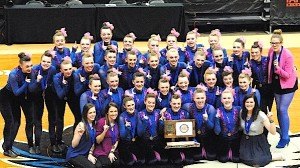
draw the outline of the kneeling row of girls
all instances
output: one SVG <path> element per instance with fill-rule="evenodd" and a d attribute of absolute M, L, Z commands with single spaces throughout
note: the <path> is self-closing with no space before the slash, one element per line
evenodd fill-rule
<path fill-rule="evenodd" d="M 221 94 L 221 100 L 222 106 L 216 109 L 211 105 L 206 103 L 206 96 L 205 92 L 202 88 L 198 88 L 193 92 L 192 103 L 182 105 L 182 101 L 180 93 L 174 93 L 171 97 L 169 108 L 155 109 L 157 94 L 154 90 L 148 89 L 144 101 L 145 109 L 137 112 L 133 97 L 126 95 L 123 100 L 123 105 L 124 111 L 119 113 L 117 104 L 110 102 L 105 110 L 105 117 L 96 119 L 96 113 L 95 106 L 89 103 L 84 106 L 82 116 L 82 120 L 76 127 L 71 145 L 68 150 L 66 159 L 76 167 L 118 167 L 119 165 L 128 166 L 148 164 L 160 164 L 169 163 L 179 165 L 183 165 L 192 164 L 201 159 L 237 162 L 242 162 L 251 166 L 259 165 L 262 166 L 266 165 L 272 160 L 282 160 L 281 156 L 271 155 L 270 148 L 267 139 L 263 132 L 264 127 L 274 135 L 276 131 L 271 111 L 266 115 L 264 112 L 260 111 L 257 99 L 254 93 L 246 95 L 243 101 L 243 108 L 233 105 L 234 99 L 232 90 L 226 88 Z M 200 142 L 200 147 L 177 149 L 165 149 L 166 142 L 170 140 L 164 138 L 164 120 L 183 120 L 185 119 L 195 119 L 196 127 L 195 126 L 196 137 L 192 140 Z M 181 139 L 176 139 L 176 141 L 181 141 Z"/>

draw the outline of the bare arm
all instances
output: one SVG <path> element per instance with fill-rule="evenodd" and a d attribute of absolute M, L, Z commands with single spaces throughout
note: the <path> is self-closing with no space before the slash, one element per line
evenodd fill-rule
<path fill-rule="evenodd" d="M 277 134 L 276 133 L 276 127 L 273 119 L 272 118 L 273 114 L 272 112 L 268 112 L 267 117 L 268 115 L 268 119 L 264 120 L 263 125 L 264 123 L 265 128 L 273 135 Z"/>
<path fill-rule="evenodd" d="M 96 142 L 99 144 L 102 142 L 109 128 L 110 127 L 106 124 L 106 120 L 105 123 L 103 127 L 104 128 L 102 133 L 97 136 L 96 138 Z"/>
<path fill-rule="evenodd" d="M 74 130 L 74 135 L 72 141 L 72 146 L 73 148 L 77 147 L 83 134 L 85 131 L 84 123 L 80 122 L 76 127 L 75 132 Z"/>

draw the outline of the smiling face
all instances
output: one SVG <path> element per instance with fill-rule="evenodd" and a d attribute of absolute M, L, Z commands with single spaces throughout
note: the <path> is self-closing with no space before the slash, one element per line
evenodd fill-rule
<path fill-rule="evenodd" d="M 202 109 L 205 105 L 206 101 L 206 96 L 205 92 L 200 92 L 202 93 L 194 93 L 193 98 L 194 101 L 196 106 L 198 109 Z"/>
<path fill-rule="evenodd" d="M 190 33 L 188 34 L 187 34 L 186 38 L 186 42 L 189 47 L 194 48 L 196 44 L 196 39 L 197 41 L 195 33 Z"/>
<path fill-rule="evenodd" d="M 116 53 L 112 52 L 108 52 L 106 56 L 105 57 L 106 63 L 107 61 L 108 66 L 114 66 L 116 63 Z"/>
<path fill-rule="evenodd" d="M 214 47 L 218 46 L 219 42 L 219 37 L 214 35 L 210 35 L 209 38 L 208 42 L 209 42 L 211 48 L 216 48 Z"/>
<path fill-rule="evenodd" d="M 101 84 L 100 80 L 94 80 L 96 79 L 92 80 L 90 84 L 89 83 L 89 87 L 92 93 L 95 93 L 93 94 L 98 95 L 101 89 Z"/>
<path fill-rule="evenodd" d="M 176 99 L 172 98 L 170 104 L 171 108 L 173 112 L 178 112 L 180 110 L 182 101 L 181 101 L 180 97 L 179 99 Z"/>
<path fill-rule="evenodd" d="M 40 63 L 43 70 L 48 70 L 50 68 L 52 60 L 52 58 L 44 55 L 43 57 L 42 55 L 41 62 Z"/>
<path fill-rule="evenodd" d="M 170 86 L 169 82 L 160 82 L 158 88 L 159 86 L 159 90 L 162 95 L 167 95 L 169 92 Z"/>
<path fill-rule="evenodd" d="M 91 41 L 89 39 L 83 38 L 82 38 L 80 42 L 80 46 L 82 51 L 87 52 L 90 50 L 91 45 Z"/>
<path fill-rule="evenodd" d="M 232 109 L 232 105 L 234 100 L 233 97 L 232 93 L 228 92 L 223 92 L 221 96 L 221 101 L 224 107 L 224 108 L 229 110 Z"/>
<path fill-rule="evenodd" d="M 241 56 L 244 48 L 243 47 L 241 43 L 239 42 L 234 42 L 233 45 L 233 53 L 238 56 Z"/>
<path fill-rule="evenodd" d="M 188 77 L 179 77 L 177 82 L 178 86 L 181 90 L 186 91 L 188 90 L 189 82 Z"/>
<path fill-rule="evenodd" d="M 194 56 L 194 61 L 196 66 L 199 68 L 204 64 L 206 58 L 205 55 L 200 55 L 198 54 Z"/>
<path fill-rule="evenodd" d="M 96 115 L 96 111 L 95 107 L 91 107 L 88 111 L 87 116 L 87 120 L 90 124 L 91 123 L 95 120 Z"/>
<path fill-rule="evenodd" d="M 127 50 L 131 50 L 133 48 L 133 44 L 134 44 L 133 38 L 129 37 L 125 36 L 127 37 L 124 37 L 123 42 L 124 48 Z"/>
<path fill-rule="evenodd" d="M 282 45 L 282 40 L 281 42 L 280 38 L 272 38 L 271 41 L 271 45 L 274 51 L 274 52 L 279 53 L 281 49 Z"/>
<path fill-rule="evenodd" d="M 126 61 L 128 65 L 130 68 L 134 68 L 136 64 L 137 60 L 137 56 L 134 54 L 128 54 L 126 58 Z"/>
<path fill-rule="evenodd" d="M 155 69 L 156 68 L 158 67 L 159 63 L 159 59 L 157 55 L 151 55 L 148 60 L 148 63 L 150 67 Z"/>
<path fill-rule="evenodd" d="M 143 89 L 145 80 L 144 77 L 135 77 L 135 79 L 133 79 L 134 88 L 140 91 Z"/>
<path fill-rule="evenodd" d="M 145 99 L 144 104 L 145 102 L 146 109 L 148 112 L 152 112 L 154 110 L 156 101 L 155 97 L 147 97 L 149 98 Z"/>
<path fill-rule="evenodd" d="M 170 48 L 176 45 L 177 41 L 177 38 L 175 36 L 169 35 L 167 38 L 167 42 L 166 40 L 168 48 Z"/>
<path fill-rule="evenodd" d="M 179 57 L 178 51 L 174 50 L 176 49 L 172 49 L 168 51 L 167 54 L 167 59 L 172 67 L 176 67 L 178 63 Z"/>
<path fill-rule="evenodd" d="M 217 79 L 215 74 L 213 73 L 211 74 L 205 74 L 205 82 L 207 86 L 207 87 L 212 88 L 215 86 Z"/>
<path fill-rule="evenodd" d="M 112 31 L 108 28 L 106 29 L 101 29 L 100 35 L 102 40 L 107 43 L 111 43 L 110 42 L 112 38 Z"/>
<path fill-rule="evenodd" d="M 82 63 L 83 66 L 85 71 L 88 72 L 92 72 L 92 71 L 94 67 L 94 62 L 93 57 L 85 57 L 87 58 L 83 58 Z"/>
<path fill-rule="evenodd" d="M 20 67 L 23 73 L 31 73 L 32 68 L 33 64 L 32 66 L 32 61 L 23 61 L 20 65 Z"/>
<path fill-rule="evenodd" d="M 245 107 L 248 111 L 252 111 L 253 110 L 255 106 L 255 102 L 253 97 L 248 98 L 245 102 Z"/>
<path fill-rule="evenodd" d="M 252 59 L 256 61 L 260 61 L 261 59 L 262 54 L 260 50 L 260 48 L 251 48 L 251 55 Z"/>
<path fill-rule="evenodd" d="M 107 113 L 107 118 L 111 121 L 115 121 L 117 119 L 118 113 L 118 109 L 116 107 L 112 106 L 110 106 Z"/>
<path fill-rule="evenodd" d="M 64 65 L 62 62 L 61 67 L 60 69 L 63 74 L 64 77 L 67 78 L 71 76 L 73 71 L 72 64 L 71 63 L 65 64 Z"/>
<path fill-rule="evenodd" d="M 245 92 L 250 86 L 250 80 L 248 78 L 244 77 L 239 77 L 238 81 L 239 79 L 239 85 L 240 89 L 244 90 Z"/>
<path fill-rule="evenodd" d="M 217 63 L 222 64 L 224 59 L 224 55 L 222 50 L 214 50 L 213 53 L 214 61 Z"/>
<path fill-rule="evenodd" d="M 54 39 L 54 43 L 55 47 L 59 49 L 63 49 L 63 48 L 65 45 L 65 37 L 63 36 L 55 36 Z"/>
<path fill-rule="evenodd" d="M 224 83 L 226 87 L 231 88 L 232 88 L 233 84 L 233 79 L 232 74 L 230 74 L 223 77 L 223 83 Z"/>
<path fill-rule="evenodd" d="M 107 79 L 107 84 L 108 84 L 110 88 L 115 89 L 117 89 L 119 84 L 119 79 L 118 75 L 113 75 L 115 76 L 108 76 Z"/>
<path fill-rule="evenodd" d="M 127 101 L 124 106 L 124 108 L 129 114 L 133 114 L 135 111 L 135 102 L 132 100 L 128 101 Z"/>

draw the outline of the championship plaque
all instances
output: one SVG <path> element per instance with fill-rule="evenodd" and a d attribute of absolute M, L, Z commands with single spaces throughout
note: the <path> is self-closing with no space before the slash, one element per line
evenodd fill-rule
<path fill-rule="evenodd" d="M 164 123 L 164 137 L 167 138 L 182 138 L 195 137 L 195 119 L 187 119 L 183 120 L 165 120 Z"/>
<path fill-rule="evenodd" d="M 190 137 L 194 137 L 196 136 L 195 131 L 195 119 L 188 119 L 184 120 L 168 120 L 164 121 L 164 137 L 167 138 L 171 138 L 172 140 L 173 141 L 176 139 L 174 138 L 186 138 L 186 141 L 182 141 L 176 142 L 167 142 L 167 146 L 165 147 L 166 149 L 175 148 L 183 148 L 200 147 L 200 143 L 193 141 L 188 141 L 189 136 Z"/>

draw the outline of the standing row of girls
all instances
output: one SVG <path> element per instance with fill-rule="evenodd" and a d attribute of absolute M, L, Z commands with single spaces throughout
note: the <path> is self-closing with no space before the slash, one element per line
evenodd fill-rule
<path fill-rule="evenodd" d="M 19 66 L 10 73 L 7 85 L 1 91 L 1 111 L 5 121 L 3 150 L 5 155 L 15 157 L 19 154 L 12 149 L 12 145 L 18 131 L 20 123 L 20 106 L 23 110 L 26 118 L 26 133 L 30 153 L 40 153 L 41 120 L 43 113 L 44 100 L 48 109 L 49 135 L 53 152 L 60 153 L 63 149 L 62 134 L 64 122 L 65 106 L 68 102 L 75 119 L 74 127 L 75 131 L 72 143 L 73 148 L 80 146 L 84 131 L 93 144 L 103 144 L 99 152 L 92 151 L 93 157 L 87 156 L 86 150 L 83 154 L 96 165 L 100 155 L 107 159 L 100 164 L 111 163 L 118 158 L 116 151 L 119 142 L 117 136 L 120 129 L 120 156 L 122 161 L 128 165 L 134 164 L 151 163 L 154 157 L 159 161 L 167 160 L 168 156 L 175 157 L 170 159 L 175 163 L 191 163 L 196 159 L 194 153 L 199 154 L 199 151 L 172 151 L 168 154 L 164 155 L 163 145 L 158 137 L 160 127 L 150 129 L 140 126 L 133 128 L 138 121 L 126 121 L 130 115 L 122 122 L 122 116 L 121 112 L 136 111 L 136 115 L 141 117 L 151 123 L 147 111 L 142 111 L 150 107 L 147 103 L 147 88 L 158 90 L 154 97 L 154 108 L 161 110 L 152 118 L 167 119 L 173 119 L 171 113 L 186 109 L 190 112 L 191 104 L 195 103 L 195 90 L 202 90 L 205 94 L 205 102 L 221 112 L 225 107 L 223 97 L 224 90 L 232 90 L 232 105 L 244 107 L 243 99 L 248 95 L 254 94 L 257 101 L 256 105 L 267 113 L 267 107 L 272 108 L 273 96 L 274 90 L 278 117 L 281 130 L 280 140 L 277 147 L 283 149 L 289 142 L 288 132 L 289 126 L 289 120 L 287 110 L 297 88 L 297 80 L 291 53 L 282 46 L 283 39 L 281 35 L 281 31 L 275 30 L 271 40 L 272 46 L 269 53 L 269 57 L 261 57 L 262 47 L 261 42 L 255 42 L 251 48 L 251 61 L 249 52 L 244 51 L 245 41 L 241 38 L 236 39 L 233 45 L 233 54 L 228 57 L 225 49 L 221 47 L 219 42 L 221 35 L 219 30 L 213 30 L 209 37 L 210 49 L 204 50 L 202 44 L 195 44 L 198 34 L 196 30 L 187 33 L 187 45 L 184 50 L 177 47 L 177 38 L 179 34 L 173 29 L 167 39 L 167 45 L 165 49 L 159 50 L 160 36 L 152 35 L 148 42 L 148 51 L 143 55 L 133 46 L 135 37 L 132 32 L 125 36 L 123 52 L 118 52 L 117 42 L 112 40 L 113 25 L 105 22 L 101 32 L 102 41 L 96 43 L 94 47 L 94 53 L 90 53 L 92 36 L 87 32 L 81 40 L 81 51 L 76 53 L 77 45 L 73 46 L 71 51 L 64 46 L 67 34 L 64 29 L 57 31 L 53 38 L 55 46 L 53 51 L 47 51 L 42 55 L 40 64 L 33 67 L 30 56 L 24 52 L 19 54 Z M 219 153 L 218 158 L 222 162 L 227 161 L 225 154 L 234 161 L 238 160 L 238 146 L 230 147 L 232 140 L 238 141 L 237 137 L 231 135 L 237 132 L 232 122 L 219 122 L 220 127 L 225 125 L 226 129 L 216 127 L 218 119 L 210 123 L 209 129 L 215 129 L 216 135 L 225 130 L 234 132 L 224 133 L 224 142 L 219 144 L 227 145 L 227 148 L 219 147 L 225 150 Z M 107 108 L 111 105 L 111 101 L 115 104 L 118 114 L 121 114 L 119 120 L 119 128 L 114 121 L 109 121 Z M 206 119 L 208 114 L 202 115 L 191 114 L 183 110 L 178 117 L 174 113 L 174 119 L 202 117 L 199 125 Z M 135 147 L 130 144 L 145 144 L 154 151 L 152 156 L 147 156 L 143 151 L 134 151 Z M 209 144 L 207 149 L 202 146 L 201 158 L 216 159 L 216 154 L 210 154 L 208 149 L 215 149 L 214 145 Z M 95 110 L 95 119 L 84 119 L 91 109 L 84 106 L 88 103 L 93 103 Z M 240 108 L 235 108 L 234 112 L 226 117 L 229 121 L 239 119 Z M 97 121 L 100 131 L 94 135 L 89 136 L 93 131 L 93 123 L 90 127 L 83 125 Z M 144 142 L 141 134 L 148 131 Z M 85 109 L 87 113 L 81 124 L 82 116 Z M 212 117 L 223 118 L 220 112 Z M 130 96 L 132 104 L 126 108 Z M 211 140 L 204 140 L 200 143 L 204 145 Z M 110 136 L 111 140 L 104 141 L 106 136 Z M 208 138 L 213 138 L 214 134 L 209 134 Z M 97 137 L 95 143 L 91 136 Z M 139 127 L 147 130 L 139 131 Z M 202 132 L 199 126 L 199 136 Z M 74 158 L 74 153 L 68 159 Z M 125 153 L 132 150 L 131 154 Z M 132 134 L 126 134 L 129 130 Z M 97 149 L 94 145 L 91 149 Z"/>

